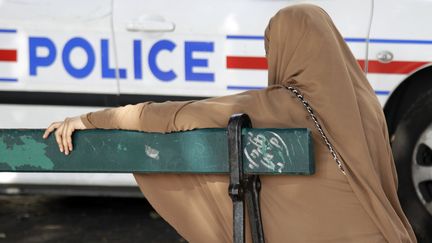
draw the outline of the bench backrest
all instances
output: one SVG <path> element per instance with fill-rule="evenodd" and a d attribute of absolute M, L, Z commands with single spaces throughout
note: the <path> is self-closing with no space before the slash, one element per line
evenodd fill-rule
<path fill-rule="evenodd" d="M 200 129 L 191 131 L 166 134 L 118 130 L 88 130 L 75 132 L 73 136 L 74 150 L 67 156 L 60 152 L 53 134 L 46 140 L 42 138 L 43 129 L 0 129 L 0 171 L 7 172 L 96 172 L 123 173 L 128 172 L 161 173 L 229 173 L 227 133 L 227 129 Z M 242 130 L 243 136 L 244 170 L 246 174 L 301 174 L 308 175 L 314 173 L 314 160 L 311 136 L 309 130 L 304 128 L 286 129 L 266 129 L 246 128 Z"/>

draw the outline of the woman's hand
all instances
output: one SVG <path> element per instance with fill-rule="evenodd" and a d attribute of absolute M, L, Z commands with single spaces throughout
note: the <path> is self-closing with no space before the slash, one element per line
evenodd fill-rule
<path fill-rule="evenodd" d="M 79 116 L 67 118 L 63 121 L 59 122 L 53 122 L 45 131 L 43 135 L 44 139 L 48 138 L 49 134 L 55 130 L 55 137 L 57 142 L 59 146 L 60 151 L 65 153 L 66 156 L 70 153 L 68 152 L 73 150 L 72 141 L 72 133 L 76 130 L 83 130 L 87 129 L 81 120 Z"/>

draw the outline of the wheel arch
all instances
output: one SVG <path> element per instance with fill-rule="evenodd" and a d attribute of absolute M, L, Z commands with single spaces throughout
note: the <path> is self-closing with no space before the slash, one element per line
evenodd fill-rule
<path fill-rule="evenodd" d="M 429 64 L 423 67 L 422 67 L 415 71 L 402 81 L 392 93 L 386 102 L 384 106 L 384 112 L 386 119 L 390 136 L 395 132 L 397 125 L 411 105 L 420 94 L 428 90 L 432 89 L 432 64 Z"/>

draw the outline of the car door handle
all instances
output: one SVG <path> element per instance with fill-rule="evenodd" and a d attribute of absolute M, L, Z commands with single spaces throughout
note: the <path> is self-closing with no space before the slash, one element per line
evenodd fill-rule
<path fill-rule="evenodd" d="M 388 63 L 392 61 L 394 56 L 393 57 L 393 53 L 389 51 L 385 50 L 384 51 L 380 51 L 377 55 L 377 60 L 382 63 Z"/>
<path fill-rule="evenodd" d="M 168 21 L 159 16 L 157 16 L 143 15 L 136 19 L 132 20 L 128 23 L 127 22 L 126 28 L 128 31 L 135 32 L 173 32 L 175 29 L 175 25 L 172 21 Z"/>

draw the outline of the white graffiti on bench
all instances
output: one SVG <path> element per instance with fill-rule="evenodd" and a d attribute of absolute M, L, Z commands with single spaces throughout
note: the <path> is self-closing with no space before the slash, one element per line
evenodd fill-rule
<path fill-rule="evenodd" d="M 251 169 L 258 168 L 262 165 L 272 171 L 281 173 L 286 165 L 286 160 L 288 160 L 290 164 L 292 164 L 290 152 L 286 144 L 280 136 L 274 132 L 267 131 L 255 134 L 252 132 L 248 132 L 246 140 L 246 145 L 244 150 L 244 154 L 249 162 L 248 167 Z"/>

